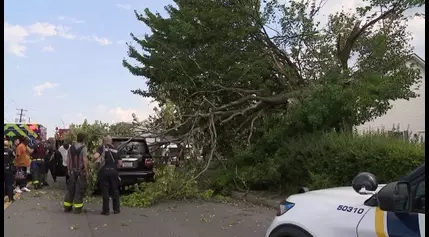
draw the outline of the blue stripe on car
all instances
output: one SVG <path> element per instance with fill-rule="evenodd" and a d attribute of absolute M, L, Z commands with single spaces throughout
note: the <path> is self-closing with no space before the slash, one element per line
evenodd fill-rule
<path fill-rule="evenodd" d="M 391 237 L 401 237 L 405 236 L 410 237 L 421 237 L 418 218 L 419 218 L 417 213 L 401 213 L 387 212 L 387 228 L 388 236 Z"/>

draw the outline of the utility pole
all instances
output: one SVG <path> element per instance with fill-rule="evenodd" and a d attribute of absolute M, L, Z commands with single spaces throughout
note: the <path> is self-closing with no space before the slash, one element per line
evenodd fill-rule
<path fill-rule="evenodd" d="M 28 123 L 31 123 L 31 118 L 29 116 L 28 121 Z"/>
<path fill-rule="evenodd" d="M 24 119 L 25 114 L 23 113 L 28 111 L 22 108 L 20 109 L 17 108 L 18 114 L 17 112 L 17 116 L 19 116 L 19 119 L 17 119 L 19 123 L 22 123 Z"/>

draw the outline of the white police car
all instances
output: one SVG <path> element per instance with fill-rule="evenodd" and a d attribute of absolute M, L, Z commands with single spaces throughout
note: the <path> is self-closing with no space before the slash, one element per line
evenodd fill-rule
<path fill-rule="evenodd" d="M 272 222 L 265 237 L 425 237 L 425 163 L 398 181 L 383 185 L 379 185 L 374 175 L 367 173 L 361 173 L 352 181 L 352 187 L 341 187 L 322 190 L 308 191 L 306 190 L 299 194 L 292 195 L 280 204 L 279 212 Z"/>

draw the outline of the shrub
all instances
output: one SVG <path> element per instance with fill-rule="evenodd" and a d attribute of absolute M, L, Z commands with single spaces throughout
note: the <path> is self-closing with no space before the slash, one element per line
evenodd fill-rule
<path fill-rule="evenodd" d="M 314 189 L 338 186 L 350 185 L 353 178 L 360 172 L 367 171 L 373 173 L 377 176 L 380 183 L 384 183 L 396 180 L 409 172 L 424 162 L 424 146 L 408 142 L 401 139 L 375 134 L 361 136 L 357 135 L 337 133 L 320 133 L 318 134 L 308 134 L 282 141 L 275 140 L 273 134 L 267 134 L 251 148 L 245 151 L 236 152 L 229 165 L 229 169 L 218 174 L 218 178 L 213 187 L 217 189 L 236 186 L 236 173 L 240 174 L 250 189 L 274 189 L 279 191 L 294 192 L 300 186 L 306 186 Z"/>

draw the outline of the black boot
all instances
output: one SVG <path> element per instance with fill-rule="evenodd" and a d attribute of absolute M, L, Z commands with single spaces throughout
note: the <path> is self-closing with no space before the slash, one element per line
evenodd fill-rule
<path fill-rule="evenodd" d="M 72 207 L 64 207 L 64 212 L 71 212 L 72 211 Z"/>
<path fill-rule="evenodd" d="M 40 184 L 38 183 L 36 183 L 33 185 L 35 190 L 37 190 L 41 188 Z"/>
<path fill-rule="evenodd" d="M 108 216 L 110 214 L 109 211 L 102 211 L 101 214 L 102 215 Z"/>
<path fill-rule="evenodd" d="M 75 214 L 79 214 L 82 213 L 83 209 L 82 211 L 82 208 L 75 208 L 74 211 Z"/>

